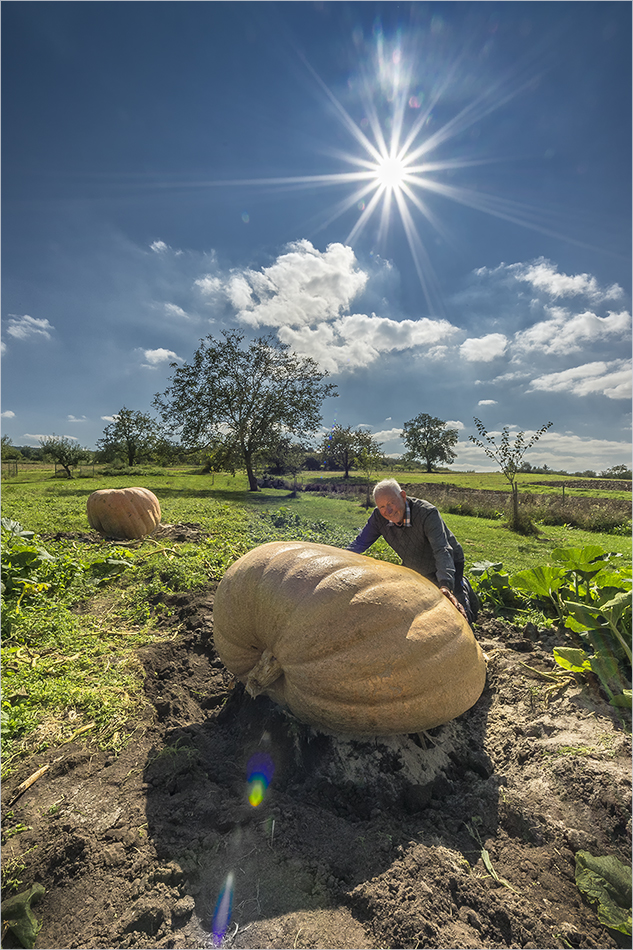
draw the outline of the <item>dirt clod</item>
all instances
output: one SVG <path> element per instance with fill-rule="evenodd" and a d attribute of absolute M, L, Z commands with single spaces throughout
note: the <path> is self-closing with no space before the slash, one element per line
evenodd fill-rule
<path fill-rule="evenodd" d="M 581 684 L 552 692 L 534 669 L 551 669 L 551 643 L 536 629 L 520 631 L 487 616 L 475 631 L 489 658 L 487 685 L 479 702 L 457 720 L 419 735 L 357 740 L 318 733 L 283 712 L 262 695 L 252 700 L 222 667 L 212 646 L 213 589 L 174 597 L 165 641 L 140 650 L 149 708 L 125 750 L 115 758 L 78 741 L 23 763 L 2 787 L 3 802 L 10 802 L 21 782 L 45 763 L 52 767 L 5 812 L 3 866 L 21 881 L 4 896 L 41 884 L 46 891 L 35 909 L 42 924 L 35 947 L 210 948 L 223 935 L 223 946 L 239 948 L 528 948 L 625 946 L 618 934 L 605 929 L 574 883 L 574 854 L 580 849 L 630 862 L 630 721 Z M 260 787 L 261 803 L 249 796 L 248 765 L 255 753 L 272 768 Z M 232 909 L 222 917 L 222 897 L 232 888 Z"/>

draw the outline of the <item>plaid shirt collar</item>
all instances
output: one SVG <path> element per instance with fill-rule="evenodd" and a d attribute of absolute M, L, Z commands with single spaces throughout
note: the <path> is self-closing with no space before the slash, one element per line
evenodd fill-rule
<path fill-rule="evenodd" d="M 389 522 L 389 526 L 403 528 L 411 526 L 411 511 L 409 503 L 407 498 L 405 501 L 405 509 L 404 516 L 403 520 L 401 524 L 397 524 L 393 522 Z"/>

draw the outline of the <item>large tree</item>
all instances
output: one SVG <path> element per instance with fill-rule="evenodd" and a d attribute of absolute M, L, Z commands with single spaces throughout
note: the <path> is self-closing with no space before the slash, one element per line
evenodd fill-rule
<path fill-rule="evenodd" d="M 425 461 L 428 473 L 433 472 L 433 466 L 438 463 L 452 464 L 456 457 L 456 453 L 451 450 L 458 440 L 458 430 L 449 428 L 447 423 L 438 418 L 425 413 L 421 413 L 413 419 L 405 423 L 402 435 L 403 440 L 407 448 L 406 458 L 412 461 Z"/>
<path fill-rule="evenodd" d="M 130 467 L 139 462 L 151 458 L 158 445 L 160 437 L 160 430 L 156 421 L 148 414 L 135 410 L 128 409 L 124 406 L 104 429 L 103 437 L 97 441 L 97 448 L 109 459 L 119 456 L 124 457 Z"/>
<path fill-rule="evenodd" d="M 269 448 L 285 433 L 301 438 L 315 432 L 321 421 L 320 408 L 324 398 L 335 394 L 335 385 L 322 382 L 328 374 L 320 369 L 315 361 L 290 352 L 288 345 L 277 343 L 272 335 L 257 338 L 243 348 L 244 334 L 236 330 L 221 331 L 223 339 L 207 338 L 202 340 L 191 361 L 182 365 L 171 364 L 175 371 L 165 392 L 155 396 L 154 403 L 166 425 L 179 435 L 185 445 L 201 445 L 219 437 L 238 451 L 246 469 L 250 491 L 259 491 L 253 467 L 256 453 Z"/>

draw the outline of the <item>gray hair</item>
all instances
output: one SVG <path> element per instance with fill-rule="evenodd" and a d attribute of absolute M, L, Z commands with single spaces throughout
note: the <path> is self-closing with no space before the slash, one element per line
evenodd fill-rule
<path fill-rule="evenodd" d="M 401 488 L 398 482 L 392 478 L 388 478 L 382 480 L 376 484 L 373 490 L 373 498 L 375 503 L 377 494 L 390 494 L 394 496 L 399 496 L 401 492 Z"/>

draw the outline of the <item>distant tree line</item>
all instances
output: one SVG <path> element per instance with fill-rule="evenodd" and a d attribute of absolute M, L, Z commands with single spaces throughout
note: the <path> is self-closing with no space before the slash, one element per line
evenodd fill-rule
<path fill-rule="evenodd" d="M 258 491 L 257 474 L 295 475 L 300 471 L 342 471 L 346 480 L 352 471 L 361 472 L 368 483 L 373 473 L 381 469 L 435 472 L 455 462 L 458 431 L 439 418 L 423 412 L 403 424 L 401 436 L 407 451 L 400 457 L 385 457 L 380 443 L 362 425 L 354 429 L 336 423 L 315 443 L 322 422 L 321 407 L 325 397 L 337 395 L 336 386 L 326 381 L 327 374 L 310 358 L 301 358 L 271 336 L 260 337 L 245 345 L 243 332 L 228 329 L 218 339 L 210 336 L 201 341 L 190 362 L 170 365 L 174 371 L 165 392 L 156 394 L 152 403 L 159 417 L 123 406 L 106 426 L 94 452 L 80 445 L 77 440 L 53 435 L 41 439 L 39 447 L 13 446 L 10 437 L 2 435 L 2 460 L 31 461 L 53 460 L 69 478 L 84 460 L 119 470 L 145 464 L 169 465 L 184 464 L 199 465 L 205 473 L 246 471 L 250 490 Z M 506 427 L 498 446 L 478 419 L 474 420 L 480 437 L 469 438 L 499 464 L 514 493 L 517 473 L 571 474 L 529 464 L 522 456 L 552 423 L 545 425 L 527 441 L 521 432 L 511 445 Z M 596 475 L 594 471 L 570 473 L 587 477 L 631 479 L 631 470 L 620 464 Z"/>

